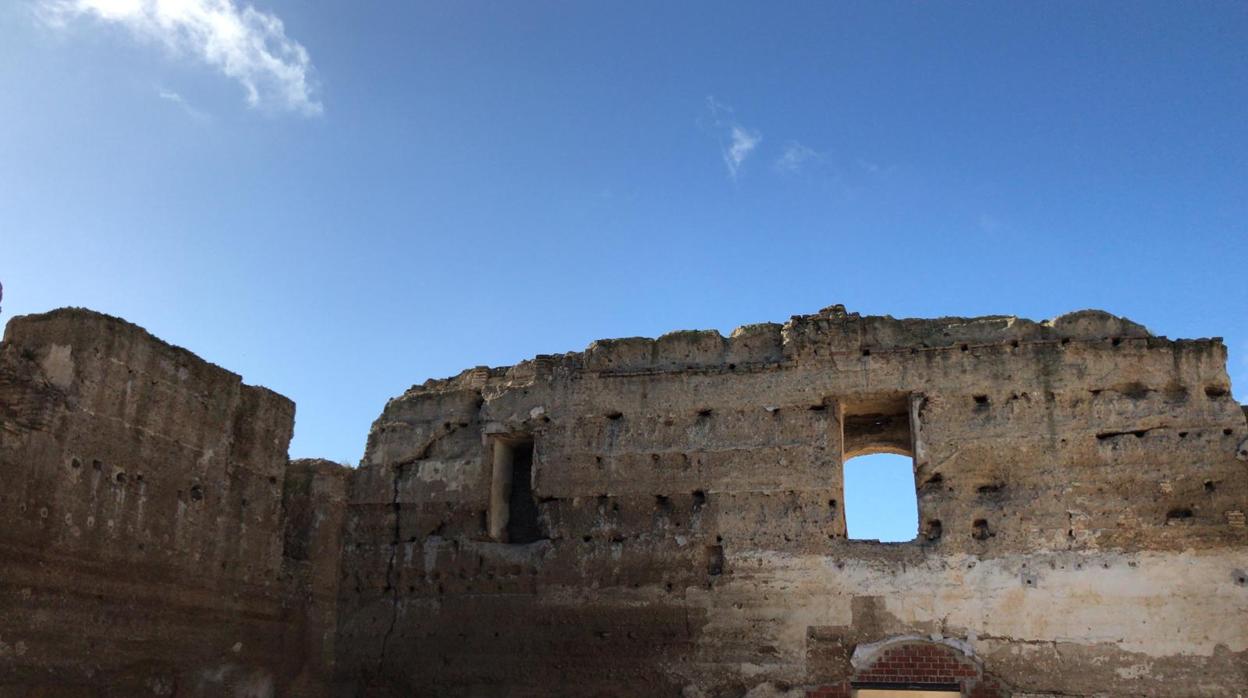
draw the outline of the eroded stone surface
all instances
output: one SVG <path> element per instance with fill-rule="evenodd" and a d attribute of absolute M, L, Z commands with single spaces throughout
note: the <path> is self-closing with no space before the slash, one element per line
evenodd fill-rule
<path fill-rule="evenodd" d="M 1234 696 L 1248 684 L 1248 545 L 1245 411 L 1232 398 L 1219 340 L 1168 340 L 1107 312 L 1080 311 L 1044 323 L 1006 317 L 911 320 L 860 316 L 837 306 L 781 324 L 595 342 L 582 353 L 541 356 L 509 368 L 472 368 L 454 378 L 427 382 L 390 401 L 372 428 L 361 468 L 285 459 L 294 406 L 119 320 L 75 310 L 13 320 L 0 347 L 0 470 L 11 485 L 0 494 L 4 583 L 0 588 L 0 694 L 28 695 L 847 696 L 852 682 L 897 676 L 895 664 L 932 657 L 927 679 L 955 682 L 965 696 Z M 913 455 L 921 535 L 912 543 L 884 544 L 846 539 L 841 478 L 845 458 L 879 450 Z"/>
<path fill-rule="evenodd" d="M 240 378 L 119 320 L 87 311 L 66 310 L 11 320 L 0 348 L 0 474 L 0 696 L 291 696 L 293 687 L 311 686 L 300 695 L 323 695 L 332 647 L 341 515 L 323 532 L 313 527 L 283 532 L 284 511 L 325 501 L 320 480 L 333 477 L 302 463 L 286 465 L 295 405 L 273 392 L 241 384 Z M 282 556 L 294 541 L 306 554 L 302 562 Z M 329 644 L 320 648 L 312 633 L 330 633 Z M 333 517 L 320 506 L 312 518 Z M 340 511 L 346 482 L 336 496 Z"/>
<path fill-rule="evenodd" d="M 1231 523 L 1248 496 L 1248 480 L 1235 452 L 1247 429 L 1241 408 L 1230 397 L 1223 345 L 1216 340 L 1170 341 L 1106 313 L 1085 310 L 1042 323 L 1007 317 L 906 320 L 859 316 L 836 307 L 786 323 L 745 326 L 726 338 L 709 331 L 595 342 L 583 353 L 547 356 L 504 369 L 472 369 L 452 379 L 426 382 L 391 401 L 373 427 L 363 465 L 352 477 L 344 567 L 354 580 L 340 597 L 339 685 L 365 685 L 375 695 L 542 695 L 554 685 L 578 695 L 743 695 L 755 688 L 835 685 L 852 678 L 854 648 L 916 635 L 965 644 L 987 672 L 1012 691 L 1069 695 L 1230 695 L 1247 683 L 1248 633 L 1231 619 L 1248 612 L 1248 589 L 1234 582 L 1247 557 L 1245 530 Z M 914 543 L 887 545 L 846 539 L 840 477 L 844 457 L 881 450 L 914 454 L 922 534 Z M 489 536 L 492 434 L 532 440 L 532 485 L 547 540 L 512 546 Z"/>

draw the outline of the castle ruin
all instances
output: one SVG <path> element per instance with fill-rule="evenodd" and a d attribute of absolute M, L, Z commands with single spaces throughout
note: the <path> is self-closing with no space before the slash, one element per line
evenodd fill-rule
<path fill-rule="evenodd" d="M 417 385 L 387 403 L 372 428 L 360 467 L 288 458 L 294 403 L 115 318 L 74 308 L 10 320 L 0 351 L 0 697 L 225 696 L 741 697 L 957 696 L 1030 698 L 1248 696 L 1248 419 L 1231 394 L 1224 346 L 1219 339 L 1170 340 L 1104 311 L 1080 311 L 1042 323 L 1011 317 L 904 319 L 861 316 L 837 306 L 777 324 L 594 342 L 583 352 L 541 356 L 504 369 L 480 367 Z M 846 459 L 879 451 L 912 458 L 920 533 L 905 544 L 847 538 L 842 473 Z"/>

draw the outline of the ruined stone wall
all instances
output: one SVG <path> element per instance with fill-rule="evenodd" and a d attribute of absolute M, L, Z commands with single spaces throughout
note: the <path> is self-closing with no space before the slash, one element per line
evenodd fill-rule
<path fill-rule="evenodd" d="M 269 390 L 243 385 L 239 377 L 158 340 L 130 323 L 87 311 L 63 310 L 10 320 L 0 350 L 0 687 L 0 696 L 227 696 L 324 695 L 332 655 L 333 621 L 345 476 L 320 463 L 298 463 L 288 471 L 286 452 L 293 425 L 294 404 Z M 302 526 L 293 526 L 285 512 L 311 510 Z"/>
<path fill-rule="evenodd" d="M 849 698 L 853 686 L 915 684 L 969 696 L 1238 696 L 1248 684 L 1248 420 L 1231 395 L 1220 341 L 1163 339 L 1126 320 L 1089 310 L 1042 324 L 1008 317 L 926 320 L 861 317 L 836 307 L 788 322 L 742 327 L 727 339 L 712 331 L 597 342 L 586 350 L 417 385 L 385 406 L 356 471 L 318 460 L 287 462 L 293 404 L 115 318 L 75 309 L 13 319 L 0 346 L 0 694 L 11 696 L 809 696 Z M 841 466 L 851 456 L 882 451 L 912 455 L 921 534 L 912 543 L 886 544 L 846 539 Z"/>
<path fill-rule="evenodd" d="M 659 338 L 599 341 L 582 353 L 542 357 L 506 369 L 472 369 L 451 380 L 428 382 L 391 401 L 373 427 L 363 465 L 349 477 L 334 685 L 338 695 L 607 696 L 736 696 L 794 689 L 795 695 L 847 695 L 850 682 L 893 675 L 925 657 L 963 695 L 1234 696 L 1248 685 L 1248 530 L 1248 471 L 1236 455 L 1248 436 L 1244 413 L 1231 397 L 1221 341 L 1159 339 L 1131 322 L 1091 310 L 1040 323 L 1006 317 L 924 320 L 860 317 L 838 307 L 788 322 L 743 327 L 725 339 L 715 332 L 679 332 Z M 922 534 L 909 544 L 846 540 L 841 482 L 845 457 L 878 451 L 913 454 Z M 529 450 L 537 540 L 504 524 L 510 468 Z"/>

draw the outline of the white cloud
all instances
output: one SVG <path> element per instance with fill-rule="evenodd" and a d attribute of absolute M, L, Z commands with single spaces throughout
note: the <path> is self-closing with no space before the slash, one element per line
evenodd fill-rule
<path fill-rule="evenodd" d="M 783 172 L 793 173 L 797 172 L 810 162 L 821 160 L 823 156 L 816 151 L 796 141 L 789 141 L 785 146 L 781 156 L 776 160 L 775 165 L 777 169 Z"/>
<path fill-rule="evenodd" d="M 209 121 L 211 117 L 206 113 L 192 106 L 178 93 L 170 90 L 159 88 L 157 91 L 160 98 L 176 105 L 186 114 L 194 120 L 201 123 Z"/>
<path fill-rule="evenodd" d="M 718 101 L 713 97 L 707 96 L 708 108 L 714 128 L 722 132 L 721 155 L 731 177 L 735 180 L 748 157 L 753 153 L 762 140 L 762 136 L 760 132 L 745 127 L 735 120 L 732 108 Z"/>
<path fill-rule="evenodd" d="M 70 20 L 86 15 L 104 22 L 123 26 L 142 39 L 157 42 L 175 53 L 190 55 L 235 80 L 245 88 L 248 104 L 253 107 L 286 109 L 308 115 L 319 115 L 324 108 L 315 95 L 310 57 L 303 46 L 286 36 L 282 21 L 273 14 L 260 11 L 249 5 L 239 7 L 234 0 L 40 0 L 41 14 L 50 25 L 63 28 Z"/>
<path fill-rule="evenodd" d="M 731 175 L 735 178 L 747 157 L 754 151 L 761 139 L 761 134 L 737 125 L 731 127 L 731 142 L 723 151 L 723 157 Z"/>
<path fill-rule="evenodd" d="M 723 119 L 731 119 L 733 111 L 731 107 L 719 101 L 712 96 L 707 96 L 707 106 L 712 118 L 716 125 L 721 124 Z"/>

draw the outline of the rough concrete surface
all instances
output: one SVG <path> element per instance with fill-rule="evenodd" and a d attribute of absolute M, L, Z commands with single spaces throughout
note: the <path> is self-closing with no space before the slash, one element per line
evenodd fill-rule
<path fill-rule="evenodd" d="M 1107 313 L 1085 310 L 1042 323 L 1007 316 L 913 320 L 860 316 L 837 306 L 779 324 L 595 342 L 583 352 L 542 356 L 508 368 L 479 368 L 416 386 L 388 402 L 372 429 L 360 468 L 286 459 L 294 405 L 116 318 L 76 309 L 12 319 L 0 355 L 0 696 L 850 696 L 853 690 L 915 688 L 973 696 L 1248 696 L 1248 419 L 1230 393 L 1225 348 L 1218 339 L 1169 340 Z M 912 543 L 847 540 L 841 470 L 846 459 L 877 451 L 912 456 L 921 532 Z"/>

